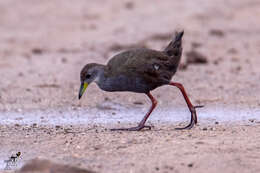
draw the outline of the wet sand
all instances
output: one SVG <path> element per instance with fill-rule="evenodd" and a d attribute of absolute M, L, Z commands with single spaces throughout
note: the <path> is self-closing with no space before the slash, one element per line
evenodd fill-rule
<path fill-rule="evenodd" d="M 65 164 L 87 168 L 99 172 L 217 172 L 260 172 L 260 154 L 259 127 L 260 107 L 260 67 L 259 49 L 260 43 L 260 29 L 259 14 L 260 4 L 257 0 L 180 1 L 174 2 L 167 0 L 162 2 L 140 1 L 107 1 L 103 0 L 93 1 L 80 0 L 74 3 L 67 1 L 38 1 L 30 0 L 24 1 L 13 0 L 0 2 L 0 122 L 0 170 L 5 167 L 2 161 L 18 151 L 23 152 L 17 168 L 33 158 L 39 157 Z M 158 100 L 158 106 L 147 123 L 154 126 L 151 131 L 133 132 L 110 132 L 108 128 L 131 126 L 136 125 L 151 105 L 146 95 L 131 93 L 110 93 L 102 91 L 94 84 L 90 85 L 81 101 L 77 99 L 79 84 L 79 72 L 86 63 L 95 62 L 105 64 L 114 53 L 133 47 L 147 47 L 161 50 L 168 44 L 175 30 L 185 29 L 181 67 L 172 80 L 183 84 L 194 105 L 205 105 L 204 109 L 198 109 L 199 125 L 189 131 L 177 131 L 173 129 L 188 123 L 189 113 L 180 92 L 176 88 L 165 86 L 151 92 Z M 194 50 L 207 60 L 192 62 L 188 57 L 194 55 Z"/>

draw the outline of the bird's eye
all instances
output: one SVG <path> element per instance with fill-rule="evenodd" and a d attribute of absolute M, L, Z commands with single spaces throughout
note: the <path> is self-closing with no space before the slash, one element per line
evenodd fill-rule
<path fill-rule="evenodd" d="M 86 76 L 87 79 L 91 77 L 90 73 L 89 75 L 88 73 Z"/>

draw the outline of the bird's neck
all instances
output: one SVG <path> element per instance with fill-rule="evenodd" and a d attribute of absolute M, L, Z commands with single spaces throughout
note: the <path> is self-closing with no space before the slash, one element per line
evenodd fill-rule
<path fill-rule="evenodd" d="M 109 69 L 108 71 L 107 66 L 103 65 L 101 65 L 98 67 L 98 71 L 97 76 L 94 82 L 99 86 L 99 88 L 103 90 L 108 91 L 111 83 L 111 80 L 109 76 L 108 78 Z"/>
<path fill-rule="evenodd" d="M 106 71 L 106 66 L 105 65 L 97 64 L 97 66 L 95 68 L 97 72 L 97 74 L 95 75 L 97 75 L 95 80 L 94 80 L 99 86 L 100 84 L 101 83 L 106 79 L 105 75 Z"/>

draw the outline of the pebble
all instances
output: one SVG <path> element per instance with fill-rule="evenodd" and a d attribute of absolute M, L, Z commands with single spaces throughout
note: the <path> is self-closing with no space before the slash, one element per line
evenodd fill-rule
<path fill-rule="evenodd" d="M 253 123 L 254 121 L 255 123 L 255 119 L 249 119 L 249 121 Z"/>
<path fill-rule="evenodd" d="M 205 131 L 208 130 L 207 127 L 205 127 L 201 130 Z"/>
<path fill-rule="evenodd" d="M 190 163 L 186 166 L 190 167 L 193 167 L 193 163 Z"/>

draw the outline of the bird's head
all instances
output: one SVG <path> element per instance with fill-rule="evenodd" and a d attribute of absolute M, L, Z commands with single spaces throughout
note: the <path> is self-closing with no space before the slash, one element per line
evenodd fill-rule
<path fill-rule="evenodd" d="M 104 66 L 94 63 L 89 64 L 85 65 L 81 71 L 80 76 L 81 85 L 80 87 L 79 94 L 78 98 L 80 99 L 84 93 L 89 84 L 91 84 L 93 81 L 96 82 L 99 80 L 100 72 L 102 71 L 103 67 Z"/>

